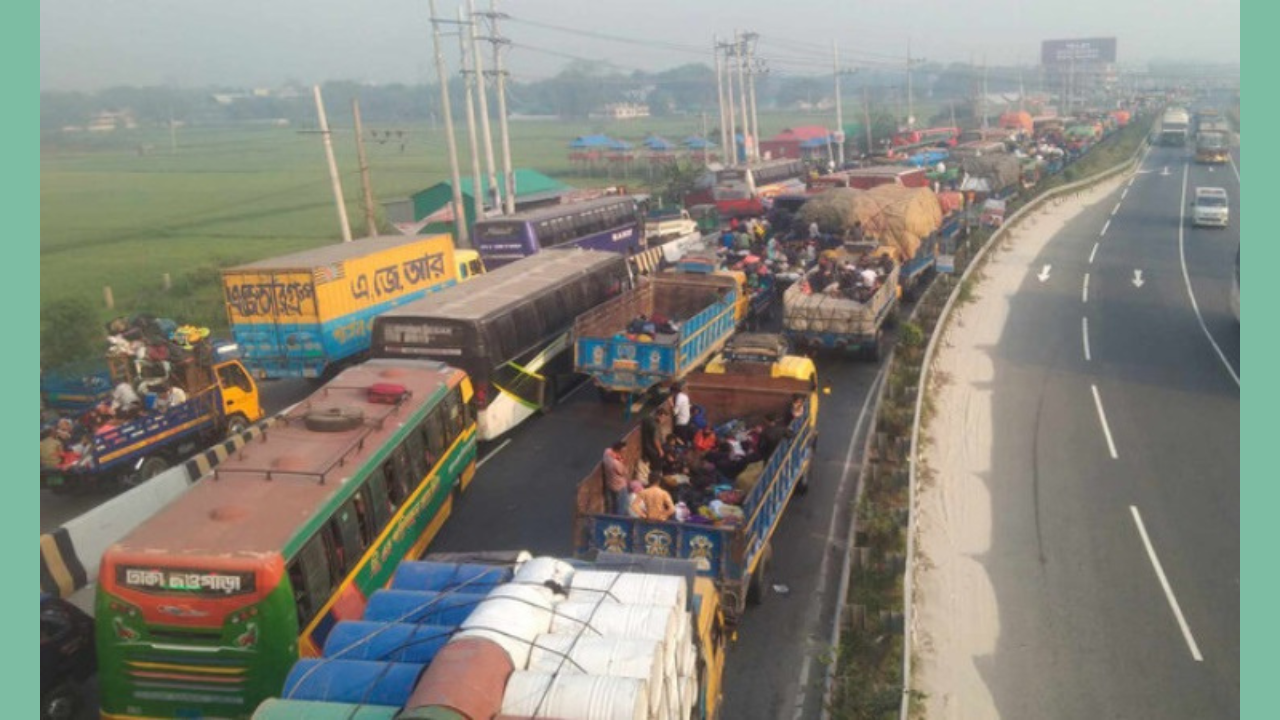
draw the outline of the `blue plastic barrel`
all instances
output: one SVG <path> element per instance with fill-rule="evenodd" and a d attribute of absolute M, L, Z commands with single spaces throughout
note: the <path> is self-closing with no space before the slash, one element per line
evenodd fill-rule
<path fill-rule="evenodd" d="M 323 651 L 323 657 L 349 660 L 368 660 L 428 664 L 456 630 L 456 626 L 358 621 L 343 621 L 335 625 L 327 637 Z"/>
<path fill-rule="evenodd" d="M 261 703 L 252 716 L 252 720 L 394 720 L 401 708 L 391 706 L 369 705 L 292 700 L 284 700 L 272 698 Z"/>
<path fill-rule="evenodd" d="M 486 596 L 482 594 L 420 592 L 401 590 L 378 590 L 371 596 L 365 610 L 363 619 L 367 621 L 412 623 L 438 625 L 460 625 Z"/>
<path fill-rule="evenodd" d="M 447 563 L 428 561 L 413 561 L 400 563 L 390 586 L 393 590 L 434 591 L 457 590 L 468 593 L 486 593 L 498 585 L 510 581 L 513 573 L 507 568 L 475 564 Z"/>
<path fill-rule="evenodd" d="M 289 673 L 282 694 L 283 698 L 291 700 L 307 700 L 402 707 L 412 692 L 425 666 L 424 664 L 380 662 L 357 660 L 299 659 Z"/>

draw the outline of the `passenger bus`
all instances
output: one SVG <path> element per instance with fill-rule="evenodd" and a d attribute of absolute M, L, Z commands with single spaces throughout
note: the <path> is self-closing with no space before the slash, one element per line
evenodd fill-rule
<path fill-rule="evenodd" d="M 763 215 L 773 197 L 782 194 L 804 192 L 806 171 L 804 162 L 795 158 L 766 161 L 753 165 L 729 167 L 704 175 L 694 192 L 685 197 L 685 205 L 714 204 L 723 217 L 742 217 Z"/>
<path fill-rule="evenodd" d="M 605 197 L 581 202 L 540 208 L 511 215 L 477 221 L 474 233 L 477 247 L 487 269 L 491 270 L 549 248 L 572 247 L 617 252 L 628 256 L 644 248 L 643 222 L 635 197 L 623 195 Z"/>
<path fill-rule="evenodd" d="M 420 360 L 373 360 L 345 370 L 203 479 L 104 553 L 98 581 L 95 616 L 102 718 L 248 716 L 261 701 L 281 691 L 288 670 L 298 656 L 316 656 L 336 621 L 360 618 L 368 595 L 387 584 L 402 559 L 420 556 L 450 514 L 454 497 L 470 483 L 476 465 L 476 425 L 472 388 L 464 372 L 436 362 Z"/>
<path fill-rule="evenodd" d="M 623 255 L 598 251 L 561 249 L 545 251 L 489 272 L 467 283 L 395 309 L 374 320 L 373 357 L 424 357 L 444 361 L 466 371 L 475 385 L 479 440 L 494 440 L 537 412 L 548 410 L 580 377 L 573 373 L 571 332 L 575 318 L 629 288 L 632 274 Z"/>

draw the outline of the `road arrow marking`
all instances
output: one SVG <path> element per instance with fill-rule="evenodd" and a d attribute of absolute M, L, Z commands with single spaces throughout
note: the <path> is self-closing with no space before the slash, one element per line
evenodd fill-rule
<path fill-rule="evenodd" d="M 1167 176 L 1171 173 L 1169 173 L 1169 168 L 1168 166 L 1164 166 L 1162 171 L 1160 174 L 1163 176 Z"/>
<path fill-rule="evenodd" d="M 1051 265 L 1045 264 L 1041 272 L 1037 277 L 1042 283 L 1047 281 L 1050 276 Z"/>
<path fill-rule="evenodd" d="M 1134 276 L 1132 280 L 1133 285 L 1137 288 L 1141 288 L 1144 283 L 1142 276 L 1143 271 L 1139 269 L 1134 269 Z"/>

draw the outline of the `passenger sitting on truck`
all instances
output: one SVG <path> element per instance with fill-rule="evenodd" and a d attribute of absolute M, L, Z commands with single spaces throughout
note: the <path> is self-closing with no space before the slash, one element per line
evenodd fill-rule
<path fill-rule="evenodd" d="M 62 463 L 63 442 L 56 435 L 55 427 L 48 427 L 41 430 L 40 453 L 40 464 L 42 470 L 55 469 Z"/>
<path fill-rule="evenodd" d="M 154 411 L 162 413 L 187 401 L 186 393 L 179 387 L 166 383 L 157 388 L 157 394 L 154 407 Z"/>
<path fill-rule="evenodd" d="M 869 267 L 866 267 L 861 270 L 860 275 L 862 286 L 866 288 L 875 288 L 877 283 L 878 276 L 875 270 Z"/>
<path fill-rule="evenodd" d="M 125 380 L 117 385 L 113 391 L 110 407 L 111 412 L 118 416 L 129 416 L 137 412 L 142 407 L 141 399 L 131 384 Z"/>
<path fill-rule="evenodd" d="M 651 481 L 648 486 L 633 496 L 631 500 L 631 511 L 634 516 L 653 522 L 666 522 L 676 511 L 670 494 L 657 483 Z"/>
<path fill-rule="evenodd" d="M 629 479 L 626 464 L 622 454 L 626 445 L 625 441 L 620 440 L 615 442 L 605 450 L 602 462 L 606 489 L 606 510 L 611 513 L 620 515 L 626 513 L 630 505 Z"/>

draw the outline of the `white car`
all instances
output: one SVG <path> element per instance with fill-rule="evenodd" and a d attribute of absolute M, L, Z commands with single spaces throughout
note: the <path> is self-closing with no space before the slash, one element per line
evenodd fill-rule
<path fill-rule="evenodd" d="M 1192 222 L 1194 226 L 1208 226 L 1227 227 L 1230 221 L 1228 196 L 1224 189 L 1211 187 L 1198 187 L 1195 191 L 1195 196 L 1192 202 Z"/>

